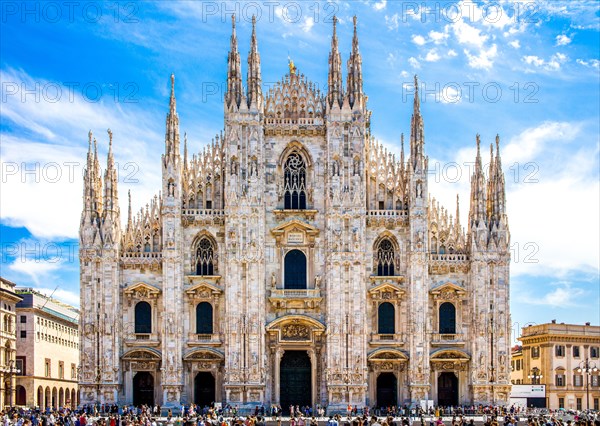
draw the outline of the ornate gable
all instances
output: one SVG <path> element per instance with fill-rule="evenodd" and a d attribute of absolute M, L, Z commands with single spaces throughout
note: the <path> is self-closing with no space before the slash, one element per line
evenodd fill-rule
<path fill-rule="evenodd" d="M 375 281 L 374 283 L 375 285 L 367 291 L 373 300 L 398 300 L 402 298 L 405 293 L 405 290 L 401 288 L 396 284 L 391 282 L 379 282 Z"/>
<path fill-rule="evenodd" d="M 314 244 L 315 239 L 319 234 L 319 230 L 313 226 L 297 219 L 293 219 L 272 229 L 271 232 L 276 239 L 278 245 L 301 245 Z"/>
<path fill-rule="evenodd" d="M 132 285 L 127 286 L 124 291 L 125 295 L 130 299 L 157 299 L 161 292 L 160 289 L 144 282 L 139 282 Z"/>
<path fill-rule="evenodd" d="M 465 289 L 461 286 L 455 283 L 447 281 L 431 289 L 430 292 L 434 299 L 445 300 L 459 300 L 464 298 L 467 293 Z"/>
<path fill-rule="evenodd" d="M 212 280 L 203 280 L 197 283 L 196 280 L 190 279 L 191 284 L 192 283 L 191 287 L 185 290 L 186 294 L 193 299 L 209 299 L 213 297 L 217 297 L 222 295 L 223 290 L 212 282 Z"/>

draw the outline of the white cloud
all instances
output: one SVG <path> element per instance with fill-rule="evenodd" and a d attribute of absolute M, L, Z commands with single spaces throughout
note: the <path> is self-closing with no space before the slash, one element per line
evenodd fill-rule
<path fill-rule="evenodd" d="M 401 73 L 401 77 L 405 78 L 409 77 L 410 74 L 405 70 L 404 69 Z"/>
<path fill-rule="evenodd" d="M 82 203 L 83 171 L 86 162 L 87 136 L 89 129 L 93 129 L 97 138 L 102 167 L 106 166 L 107 135 L 104 129 L 111 128 L 114 134 L 113 147 L 119 175 L 119 191 L 122 216 L 127 212 L 126 189 L 133 189 L 134 204 L 140 205 L 152 197 L 160 188 L 161 177 L 153 171 L 159 169 L 159 159 L 149 157 L 148 153 L 155 151 L 155 145 L 164 139 L 160 127 L 163 120 L 145 113 L 140 104 L 115 104 L 100 102 L 88 102 L 75 93 L 71 101 L 65 87 L 63 95 L 56 103 L 41 98 L 39 102 L 22 102 L 20 95 L 8 96 L 2 107 L 3 119 L 19 128 L 24 136 L 20 138 L 3 129 L 0 152 L 3 162 L 3 179 L 0 201 L 2 208 L 2 223 L 12 227 L 25 226 L 35 237 L 54 238 L 61 237 L 77 238 Z M 2 82 L 16 82 L 27 87 L 45 86 L 51 83 L 40 79 L 36 80 L 22 71 L 2 70 L 0 74 Z"/>
<path fill-rule="evenodd" d="M 572 39 L 566 35 L 562 34 L 556 37 L 556 46 L 562 46 L 567 45 L 571 43 Z"/>
<path fill-rule="evenodd" d="M 412 38 L 413 43 L 420 46 L 424 45 L 426 42 L 425 38 L 423 36 L 419 35 L 413 35 Z"/>
<path fill-rule="evenodd" d="M 555 54 L 547 61 L 535 55 L 525 56 L 521 59 L 527 64 L 532 65 L 539 68 L 540 67 L 548 71 L 555 71 L 560 69 L 562 64 L 568 61 L 568 57 L 560 52 Z"/>
<path fill-rule="evenodd" d="M 441 91 L 439 95 L 442 103 L 446 103 L 453 104 L 460 102 L 462 93 L 456 88 L 449 85 L 446 85 Z"/>
<path fill-rule="evenodd" d="M 304 23 L 302 26 L 303 31 L 306 32 L 310 32 L 315 23 L 313 17 L 307 17 L 306 19 L 305 17 Z"/>
<path fill-rule="evenodd" d="M 441 58 L 440 56 L 435 49 L 430 49 L 432 50 L 429 50 L 425 58 L 425 61 L 430 62 L 436 62 Z"/>
<path fill-rule="evenodd" d="M 35 287 L 34 289 L 39 292 L 47 296 L 52 295 L 52 298 L 63 302 L 71 305 L 79 309 L 80 303 L 80 294 L 78 293 L 67 290 L 60 287 L 56 288 Z"/>
<path fill-rule="evenodd" d="M 600 60 L 596 59 L 592 59 L 588 61 L 583 60 L 581 59 L 577 59 L 576 62 L 577 63 L 584 66 L 589 67 L 600 69 Z"/>
<path fill-rule="evenodd" d="M 529 55 L 531 56 L 525 56 L 523 57 L 523 61 L 530 65 L 541 66 L 543 65 L 545 61 L 537 56 L 533 55 Z"/>
<path fill-rule="evenodd" d="M 580 302 L 579 298 L 585 294 L 584 290 L 580 288 L 574 287 L 568 282 L 555 283 L 560 286 L 540 297 L 524 297 L 520 298 L 521 302 L 533 305 L 543 305 L 558 308 L 580 306 Z"/>
<path fill-rule="evenodd" d="M 46 277 L 51 273 L 57 271 L 61 268 L 63 262 L 51 262 L 45 261 L 35 258 L 17 258 L 9 267 L 10 270 L 27 275 L 38 286 L 43 280 Z"/>
<path fill-rule="evenodd" d="M 514 40 L 508 43 L 512 48 L 518 49 L 522 46 L 520 46 L 520 41 L 518 40 Z"/>
<path fill-rule="evenodd" d="M 488 70 L 492 68 L 493 64 L 493 61 L 497 55 L 497 47 L 495 43 L 488 49 L 481 49 L 478 55 L 472 54 L 465 48 L 464 52 L 468 59 L 468 63 L 471 68 L 480 69 L 484 69 Z"/>
<path fill-rule="evenodd" d="M 448 37 L 448 33 L 446 32 L 438 32 L 433 30 L 428 33 L 428 34 L 431 39 L 435 44 L 439 44 L 445 41 Z"/>
<path fill-rule="evenodd" d="M 585 123 L 569 122 L 544 122 L 524 130 L 507 141 L 502 140 L 500 146 L 507 191 L 506 202 L 511 238 L 512 256 L 511 275 L 563 276 L 571 272 L 582 271 L 597 274 L 600 249 L 597 238 L 581 238 L 581 235 L 600 235 L 600 225 L 597 219 L 600 215 L 600 183 L 598 179 L 598 147 L 584 148 L 576 144 L 578 140 L 598 137 L 585 131 Z M 454 210 L 456 193 L 460 192 L 461 206 L 461 222 L 466 226 L 470 186 L 469 182 L 472 169 L 467 167 L 475 158 L 475 144 L 473 140 L 472 147 L 458 150 L 452 158 L 444 160 L 442 164 L 452 161 L 463 166 L 460 182 L 448 182 L 443 179 L 430 179 L 430 194 L 446 207 Z M 484 163 L 488 163 L 488 157 L 483 149 Z M 436 164 L 436 159 L 430 159 L 430 167 Z M 483 139 L 483 146 L 490 142 Z M 565 225 L 556 226 L 557 222 Z"/>
<path fill-rule="evenodd" d="M 459 44 L 469 45 L 479 47 L 477 48 L 482 48 L 484 43 L 488 40 L 488 35 L 481 35 L 481 30 L 470 25 L 462 20 L 460 20 L 450 25 Z"/>
<path fill-rule="evenodd" d="M 373 5 L 373 9 L 377 11 L 380 11 L 386 8 L 387 2 L 387 0 L 379 0 L 381 1 L 377 2 Z"/>
<path fill-rule="evenodd" d="M 450 49 L 447 53 L 448 56 L 451 57 L 456 57 L 458 55 L 456 51 L 452 49 Z"/>
<path fill-rule="evenodd" d="M 421 67 L 420 63 L 416 58 L 412 57 L 410 57 L 408 61 L 410 65 L 413 69 L 420 69 Z"/>

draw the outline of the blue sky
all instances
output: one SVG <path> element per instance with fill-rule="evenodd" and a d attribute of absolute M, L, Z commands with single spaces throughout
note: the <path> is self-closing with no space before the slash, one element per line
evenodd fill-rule
<path fill-rule="evenodd" d="M 112 128 L 118 169 L 121 210 L 125 215 L 127 190 L 132 189 L 134 210 L 141 209 L 160 188 L 160 157 L 164 144 L 164 119 L 167 111 L 170 73 L 175 73 L 181 132 L 187 132 L 190 150 L 199 151 L 223 126 L 223 96 L 232 11 L 238 16 L 237 32 L 244 76 L 246 72 L 252 13 L 257 15 L 257 32 L 265 88 L 286 74 L 288 53 L 305 76 L 325 88 L 333 13 L 339 17 L 338 31 L 343 63 L 348 59 L 352 34 L 352 15 L 357 15 L 366 94 L 372 111 L 372 133 L 394 152 L 399 152 L 400 133 L 408 134 L 412 107 L 412 75 L 420 75 L 427 152 L 431 164 L 430 193 L 453 212 L 457 192 L 461 198 L 461 220 L 466 224 L 470 167 L 475 155 L 475 134 L 480 133 L 485 148 L 499 132 L 507 187 L 507 205 L 512 240 L 511 293 L 512 320 L 516 331 L 525 323 L 563 322 L 600 324 L 599 234 L 600 209 L 599 158 L 600 8 L 597 1 L 404 2 L 379 0 L 342 2 L 152 2 L 134 3 L 58 2 L 42 3 L 2 2 L 0 48 L 2 190 L 0 194 L 1 275 L 22 285 L 49 291 L 62 300 L 78 304 L 77 234 L 81 209 L 82 178 L 89 129 L 98 138 L 100 155 L 105 158 L 108 138 L 105 129 Z"/>

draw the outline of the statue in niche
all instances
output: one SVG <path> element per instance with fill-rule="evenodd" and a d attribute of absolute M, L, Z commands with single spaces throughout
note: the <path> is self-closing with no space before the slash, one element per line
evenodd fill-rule
<path fill-rule="evenodd" d="M 339 176 L 339 166 L 337 160 L 334 160 L 332 164 L 332 176 Z"/>

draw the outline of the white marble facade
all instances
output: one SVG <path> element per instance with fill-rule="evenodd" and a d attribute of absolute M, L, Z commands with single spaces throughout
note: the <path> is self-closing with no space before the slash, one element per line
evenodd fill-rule
<path fill-rule="evenodd" d="M 505 403 L 510 390 L 509 235 L 498 137 L 488 173 L 483 171 L 479 145 L 473 177 L 467 231 L 459 221 L 458 199 L 455 214 L 437 204 L 428 191 L 428 164 L 418 90 L 415 94 L 408 154 L 397 159 L 371 136 L 370 115 L 363 90 L 362 63 L 355 29 L 344 85 L 335 24 L 329 57 L 328 90 L 323 94 L 290 62 L 288 75 L 263 94 L 255 24 L 248 61 L 246 88 L 243 82 L 234 24 L 227 66 L 227 91 L 224 101 L 224 131 L 198 153 L 189 156 L 186 139 L 182 154 L 173 78 L 162 164 L 162 191 L 138 213 L 121 222 L 110 131 L 110 150 L 103 180 L 94 138 L 90 132 L 80 236 L 81 284 L 81 402 L 179 404 L 212 400 L 241 406 L 276 403 L 322 404 L 333 410 L 347 406 L 402 404 L 428 399 L 440 404 Z"/>

